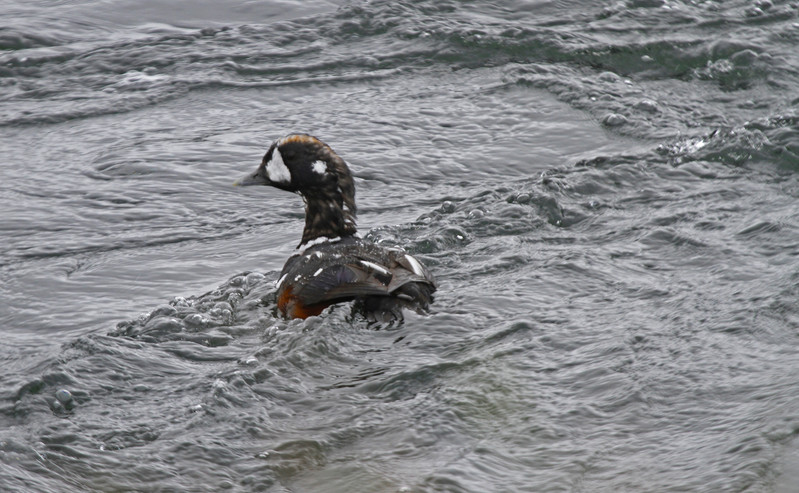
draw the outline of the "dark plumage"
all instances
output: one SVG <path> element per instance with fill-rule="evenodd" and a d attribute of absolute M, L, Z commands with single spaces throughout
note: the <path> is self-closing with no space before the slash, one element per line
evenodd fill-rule
<path fill-rule="evenodd" d="M 401 319 L 401 309 L 427 310 L 436 287 L 432 274 L 415 258 L 398 249 L 385 248 L 359 238 L 357 234 L 354 183 L 347 164 L 328 146 L 313 136 L 298 134 L 287 136 L 274 142 L 266 153 L 257 171 L 239 180 L 236 185 L 268 185 L 303 195 L 306 211 L 305 226 L 298 253 L 288 259 L 278 281 L 277 302 L 280 313 L 287 318 L 303 318 L 318 314 L 332 304 L 354 299 L 371 318 L 380 320 Z"/>

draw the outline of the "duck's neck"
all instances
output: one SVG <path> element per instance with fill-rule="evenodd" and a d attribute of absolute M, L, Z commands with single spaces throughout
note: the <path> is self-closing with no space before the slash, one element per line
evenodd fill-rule
<path fill-rule="evenodd" d="M 301 242 L 299 247 L 324 238 L 332 239 L 337 238 L 343 238 L 355 235 L 357 231 L 355 213 L 343 200 L 340 194 L 322 197 L 318 196 L 309 197 L 302 195 L 305 202 L 305 225 Z"/>

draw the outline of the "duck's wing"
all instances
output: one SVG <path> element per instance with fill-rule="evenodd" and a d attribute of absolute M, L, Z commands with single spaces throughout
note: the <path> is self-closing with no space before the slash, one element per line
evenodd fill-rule
<path fill-rule="evenodd" d="M 414 296 L 421 296 L 420 302 L 425 308 L 430 301 L 430 296 L 435 289 L 435 282 L 429 271 L 410 255 L 401 252 L 397 255 L 387 256 L 381 259 L 357 257 L 350 257 L 339 263 L 331 263 L 319 262 L 319 267 L 315 270 L 306 266 L 306 272 L 311 272 L 294 294 L 303 304 L 310 305 L 342 300 L 377 296 L 388 297 L 394 296 L 414 302 Z M 421 284 L 425 286 L 422 294 L 417 294 L 418 289 L 414 290 L 409 284 Z"/>

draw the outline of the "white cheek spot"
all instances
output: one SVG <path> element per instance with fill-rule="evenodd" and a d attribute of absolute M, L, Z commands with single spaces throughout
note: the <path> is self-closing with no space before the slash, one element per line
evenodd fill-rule
<path fill-rule="evenodd" d="M 312 163 L 312 170 L 316 173 L 322 175 L 320 174 L 325 174 L 327 171 L 327 167 L 326 163 L 320 160 L 318 160 Z"/>
<path fill-rule="evenodd" d="M 409 255 L 405 255 L 405 258 L 410 265 L 413 273 L 419 276 L 424 276 L 424 269 L 418 261 L 413 257 Z"/>
<path fill-rule="evenodd" d="M 271 160 L 267 163 L 266 168 L 267 174 L 270 181 L 281 184 L 291 184 L 291 174 L 284 162 L 282 156 L 277 148 L 275 148 Z"/>

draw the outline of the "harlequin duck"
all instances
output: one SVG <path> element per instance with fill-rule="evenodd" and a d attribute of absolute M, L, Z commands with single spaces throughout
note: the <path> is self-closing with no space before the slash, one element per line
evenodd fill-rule
<path fill-rule="evenodd" d="M 275 141 L 266 153 L 258 169 L 235 183 L 239 186 L 265 185 L 300 194 L 305 202 L 305 226 L 297 254 L 288 258 L 277 283 L 277 303 L 280 314 L 289 318 L 304 318 L 319 314 L 331 304 L 354 300 L 371 319 L 383 321 L 401 319 L 403 307 L 421 311 L 428 309 L 437 284 L 429 270 L 413 257 L 398 249 L 385 248 L 360 238 L 356 226 L 355 186 L 347 164 L 327 145 L 311 135 L 292 134 Z"/>

